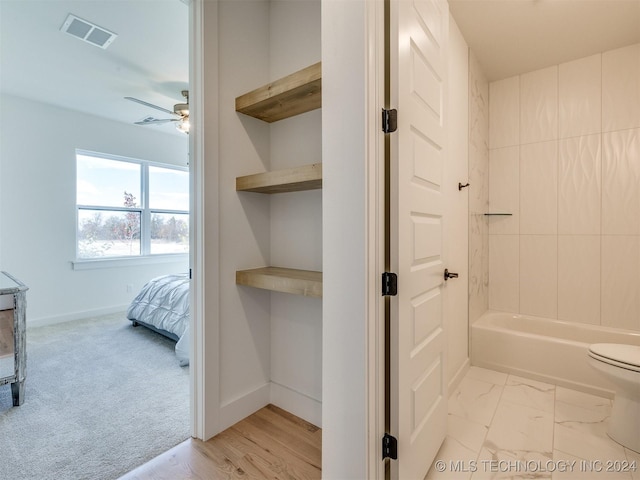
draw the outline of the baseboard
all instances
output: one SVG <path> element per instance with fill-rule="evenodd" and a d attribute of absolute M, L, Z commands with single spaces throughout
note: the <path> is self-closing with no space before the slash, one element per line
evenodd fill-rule
<path fill-rule="evenodd" d="M 27 327 L 32 328 L 57 324 L 100 316 L 118 313 L 127 311 L 129 304 L 82 311 L 47 317 L 42 317 L 34 319 L 29 318 L 29 313 L 27 307 Z"/>
<path fill-rule="evenodd" d="M 221 405 L 219 413 L 220 422 L 219 429 L 220 432 L 240 421 L 270 403 L 270 383 L 268 382 L 254 390 L 240 397 Z"/>
<path fill-rule="evenodd" d="M 321 419 L 322 403 L 306 395 L 274 382 L 268 382 L 254 390 L 221 406 L 219 415 L 220 423 L 218 431 L 221 432 L 270 403 L 315 425 L 321 427 Z"/>
<path fill-rule="evenodd" d="M 272 404 L 281 408 L 321 428 L 322 426 L 322 403 L 317 400 L 302 393 L 296 391 L 290 388 L 271 381 L 271 392 L 270 399 Z"/>
<path fill-rule="evenodd" d="M 460 383 L 471 366 L 469 358 L 466 358 L 464 362 L 450 380 L 448 385 L 448 389 L 449 395 L 456 390 Z"/>

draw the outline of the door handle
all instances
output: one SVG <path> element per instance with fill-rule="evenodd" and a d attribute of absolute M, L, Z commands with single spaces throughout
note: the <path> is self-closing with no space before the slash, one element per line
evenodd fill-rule
<path fill-rule="evenodd" d="M 458 278 L 458 273 L 449 272 L 448 268 L 447 270 L 446 268 L 444 271 L 444 280 L 446 281 L 450 278 Z"/>

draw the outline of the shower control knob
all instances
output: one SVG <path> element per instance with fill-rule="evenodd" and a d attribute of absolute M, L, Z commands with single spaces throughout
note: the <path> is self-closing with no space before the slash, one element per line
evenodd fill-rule
<path fill-rule="evenodd" d="M 458 278 L 458 273 L 449 272 L 448 268 L 447 270 L 446 268 L 444 271 L 444 280 L 446 281 L 450 278 Z"/>

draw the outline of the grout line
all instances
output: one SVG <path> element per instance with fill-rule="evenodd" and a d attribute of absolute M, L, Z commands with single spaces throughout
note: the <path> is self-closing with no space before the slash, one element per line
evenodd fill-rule
<path fill-rule="evenodd" d="M 600 150 L 600 212 L 599 253 L 600 253 L 599 264 L 599 272 L 600 276 L 599 281 L 599 319 L 598 324 L 602 326 L 603 312 L 603 305 L 604 301 L 603 294 L 603 241 L 603 213 L 604 181 L 604 143 L 603 128 L 604 130 L 603 119 L 603 56 L 601 52 L 599 56 L 600 62 L 600 130 L 599 134 Z"/>

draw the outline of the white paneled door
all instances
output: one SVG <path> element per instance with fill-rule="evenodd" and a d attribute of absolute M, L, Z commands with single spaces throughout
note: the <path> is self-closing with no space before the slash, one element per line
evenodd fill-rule
<path fill-rule="evenodd" d="M 445 437 L 447 418 L 447 393 L 446 344 L 444 324 L 444 271 L 447 266 L 443 257 L 445 210 L 442 180 L 447 161 L 446 142 L 446 100 L 448 20 L 448 5 L 446 0 L 390 0 L 390 105 L 398 110 L 398 131 L 391 134 L 390 238 L 392 271 L 398 273 L 398 293 L 391 301 L 391 432 L 398 440 L 398 460 L 392 462 L 392 478 L 406 480 L 423 479 Z"/>

